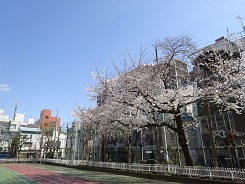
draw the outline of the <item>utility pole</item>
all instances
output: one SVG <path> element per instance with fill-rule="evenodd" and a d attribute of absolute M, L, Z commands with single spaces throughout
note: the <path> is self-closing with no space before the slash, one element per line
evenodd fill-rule
<path fill-rule="evenodd" d="M 237 19 L 240 19 L 243 30 L 244 31 L 245 31 L 245 27 L 244 27 L 242 19 L 243 19 L 245 18 L 241 18 L 238 14 Z"/>
<path fill-rule="evenodd" d="M 163 136 L 164 152 L 164 158 L 166 161 L 167 163 L 169 160 L 168 150 L 167 148 L 168 144 L 167 139 L 167 133 L 166 128 L 167 127 L 163 126 Z M 156 46 L 155 49 L 156 61 L 158 64 L 159 59 L 158 61 L 158 51 Z M 165 117 L 164 113 L 162 113 L 162 121 L 164 121 Z M 165 83 L 163 87 L 166 88 L 166 87 Z M 142 159 L 143 157 L 143 150 L 142 152 Z"/>
<path fill-rule="evenodd" d="M 76 160 L 77 154 L 77 122 L 76 121 L 72 122 L 74 123 L 75 133 L 74 146 L 74 151 L 73 156 L 74 154 L 73 159 Z"/>
<path fill-rule="evenodd" d="M 29 152 L 29 158 L 31 158 L 31 155 L 30 157 L 31 153 L 32 141 L 32 135 L 30 135 L 30 139 Z"/>
<path fill-rule="evenodd" d="M 13 120 L 15 120 L 17 108 L 18 102 L 16 101 L 14 112 Z"/>
<path fill-rule="evenodd" d="M 58 108 L 57 110 L 56 119 L 54 132 L 54 136 L 53 147 L 54 145 L 53 152 L 53 159 L 55 159 L 55 152 L 57 151 L 57 147 L 56 136 L 57 132 L 58 118 Z"/>
<path fill-rule="evenodd" d="M 59 154 L 59 152 L 61 149 L 61 142 L 60 138 L 61 128 L 60 126 L 58 130 L 58 134 L 57 147 L 58 145 L 57 150 L 57 157 L 60 158 L 61 154 Z"/>
<path fill-rule="evenodd" d="M 68 131 L 68 124 L 67 122 L 66 131 L 66 140 L 65 153 L 65 158 L 68 159 L 68 140 L 69 136 Z"/>

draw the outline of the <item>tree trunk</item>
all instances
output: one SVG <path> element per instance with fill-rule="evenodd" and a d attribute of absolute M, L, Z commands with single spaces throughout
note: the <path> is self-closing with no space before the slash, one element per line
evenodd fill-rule
<path fill-rule="evenodd" d="M 102 144 L 101 149 L 101 160 L 104 162 L 108 161 L 107 158 L 107 133 L 106 135 L 102 135 L 102 139 L 101 144 Z"/>
<path fill-rule="evenodd" d="M 189 149 L 186 136 L 183 128 L 183 124 L 181 118 L 181 114 L 180 116 L 179 114 L 175 116 L 176 124 L 177 128 L 178 140 L 183 152 L 185 159 L 186 166 L 193 166 L 193 161 L 189 151 Z"/>
<path fill-rule="evenodd" d="M 102 137 L 101 148 L 101 159 L 104 163 L 105 161 L 105 146 L 103 138 Z M 102 134 L 102 136 L 103 136 L 103 135 Z"/>
<path fill-rule="evenodd" d="M 128 163 L 131 163 L 131 150 L 130 149 L 132 140 L 131 133 L 129 133 L 128 136 L 127 150 L 128 152 L 127 157 L 128 155 Z"/>
<path fill-rule="evenodd" d="M 211 116 L 210 107 L 208 102 L 206 100 L 205 105 L 205 109 L 207 113 L 208 126 L 209 126 L 210 141 L 212 149 L 213 163 L 213 167 L 218 167 L 217 154 L 216 150 L 215 141 L 213 127 Z"/>
<path fill-rule="evenodd" d="M 155 136 L 155 140 L 157 151 L 157 157 L 158 163 L 162 164 L 160 163 L 162 163 L 161 158 L 160 148 L 159 135 L 159 128 L 155 126 L 154 129 Z"/>

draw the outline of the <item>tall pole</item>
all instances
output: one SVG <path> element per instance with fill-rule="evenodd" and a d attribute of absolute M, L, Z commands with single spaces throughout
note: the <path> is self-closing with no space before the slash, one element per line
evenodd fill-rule
<path fill-rule="evenodd" d="M 158 54 L 157 47 L 155 47 L 156 62 L 158 63 Z"/>
<path fill-rule="evenodd" d="M 243 24 L 243 20 L 242 22 L 243 17 L 242 19 L 238 14 L 237 18 L 240 19 L 243 30 L 245 31 L 244 29 L 245 29 L 244 25 Z"/>
<path fill-rule="evenodd" d="M 68 124 L 67 122 L 66 131 L 66 141 L 65 152 L 65 156 L 67 160 L 68 158 L 68 140 L 69 136 L 68 131 Z"/>
<path fill-rule="evenodd" d="M 163 158 L 166 158 L 166 162 L 168 163 L 169 159 L 167 145 L 167 139 L 166 132 L 166 128 L 167 127 L 163 126 L 163 133 L 164 143 L 164 147 L 165 153 L 164 151 L 165 157 Z"/>
<path fill-rule="evenodd" d="M 30 139 L 29 152 L 29 159 L 30 157 L 31 150 L 32 140 L 32 135 L 30 135 Z"/>
<path fill-rule="evenodd" d="M 143 142 L 143 130 L 141 128 L 141 160 L 144 160 L 144 155 Z"/>
<path fill-rule="evenodd" d="M 15 120 L 17 108 L 18 102 L 16 101 L 14 112 L 13 120 Z"/>
<path fill-rule="evenodd" d="M 164 155 L 164 159 L 165 157 L 167 164 L 169 160 L 169 158 L 167 146 L 168 142 L 167 144 L 167 135 L 166 128 L 167 127 L 163 126 L 163 137 L 164 151 L 165 149 Z M 156 46 L 155 48 L 156 62 L 158 62 L 158 51 Z M 162 121 L 164 121 L 165 117 L 163 112 L 162 117 Z M 164 87 L 165 89 L 165 84 Z M 143 147 L 142 148 L 143 150 Z M 143 156 L 142 157 L 143 159 Z"/>
<path fill-rule="evenodd" d="M 55 158 L 55 152 L 59 151 L 57 149 L 56 135 L 57 133 L 58 117 L 58 110 L 57 108 L 56 119 L 55 127 L 54 140 L 54 147 L 53 158 Z"/>
<path fill-rule="evenodd" d="M 74 146 L 74 154 L 73 152 L 74 155 L 73 157 L 75 161 L 76 158 L 77 148 L 77 124 L 75 120 L 74 123 L 75 133 Z"/>
<path fill-rule="evenodd" d="M 61 128 L 60 126 L 58 130 L 58 134 L 57 147 L 58 145 L 57 152 L 57 157 L 60 158 L 61 154 L 59 154 L 59 151 L 61 151 L 61 142 L 60 138 Z"/>

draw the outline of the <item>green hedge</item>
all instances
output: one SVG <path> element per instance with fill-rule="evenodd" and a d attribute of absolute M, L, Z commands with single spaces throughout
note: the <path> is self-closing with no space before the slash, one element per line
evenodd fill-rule
<path fill-rule="evenodd" d="M 154 159 L 149 159 L 144 163 L 147 164 L 158 164 L 158 161 Z"/>

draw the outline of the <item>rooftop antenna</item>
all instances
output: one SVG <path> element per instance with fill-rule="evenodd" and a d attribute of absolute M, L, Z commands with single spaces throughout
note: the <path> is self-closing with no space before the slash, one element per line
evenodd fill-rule
<path fill-rule="evenodd" d="M 230 36 L 231 36 L 229 32 L 229 30 L 230 29 L 226 28 L 228 36 L 228 47 L 230 50 L 230 44 L 231 40 Z"/>
<path fill-rule="evenodd" d="M 244 32 L 245 30 L 245 28 L 243 24 L 243 19 L 245 18 L 243 18 L 238 15 L 237 18 L 238 19 L 240 19 L 242 26 Z"/>
<path fill-rule="evenodd" d="M 17 100 L 16 102 L 14 111 L 14 115 L 13 120 L 15 120 L 16 114 L 18 104 Z"/>

